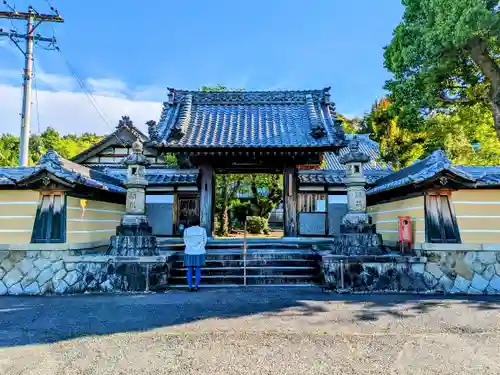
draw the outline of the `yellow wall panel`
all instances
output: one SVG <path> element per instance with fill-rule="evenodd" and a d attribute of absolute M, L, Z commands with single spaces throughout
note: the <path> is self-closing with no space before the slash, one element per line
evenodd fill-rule
<path fill-rule="evenodd" d="M 85 209 L 82 209 L 79 198 L 68 197 L 67 203 L 68 207 L 67 216 L 67 241 L 73 243 L 78 243 L 93 242 L 107 240 L 116 233 L 116 228 L 119 224 L 121 218 L 125 212 L 125 205 L 98 201 L 87 200 Z"/>
<path fill-rule="evenodd" d="M 467 244 L 500 244 L 500 233 L 482 232 L 461 232 L 461 237 L 462 243 Z"/>
<path fill-rule="evenodd" d="M 458 218 L 457 220 L 459 225 L 459 229 L 463 232 L 469 230 L 481 230 L 488 231 L 497 230 L 500 237 L 500 219 L 462 219 Z"/>
<path fill-rule="evenodd" d="M 0 190 L 0 202 L 9 202 L 13 203 L 20 202 L 34 202 L 39 203 L 39 194 L 37 191 L 29 190 Z"/>
<path fill-rule="evenodd" d="M 496 202 L 498 206 L 500 203 L 500 189 L 490 189 L 486 190 L 478 189 L 465 189 L 463 190 L 456 191 L 452 193 L 454 201 L 463 201 L 486 202 Z"/>
<path fill-rule="evenodd" d="M 0 244 L 13 244 L 30 243 L 32 234 L 33 227 L 39 200 L 39 192 L 30 190 L 0 190 Z"/>
<path fill-rule="evenodd" d="M 455 212 L 457 216 L 500 216 L 500 205 L 496 205 L 472 204 L 466 203 L 468 204 L 459 203 L 461 202 L 455 203 L 455 199 L 452 193 L 452 200 L 454 204 Z"/>
<path fill-rule="evenodd" d="M 28 204 L 14 204 L 16 205 L 3 204 L 7 202 L 0 202 L 0 216 L 8 218 L 12 216 L 31 216 L 34 222 L 36 214 L 38 203 Z M 0 193 L 1 195 L 1 190 Z"/>
<path fill-rule="evenodd" d="M 399 238 L 398 229 L 398 216 L 410 216 L 412 219 L 412 224 L 413 238 L 415 243 L 420 243 L 425 242 L 425 220 L 424 197 L 420 196 L 402 200 L 379 204 L 368 207 L 368 212 L 372 218 L 373 223 L 376 224 L 377 230 L 382 236 L 385 241 L 397 242 Z"/>
<path fill-rule="evenodd" d="M 500 243 L 500 189 L 492 190 L 466 189 L 468 190 L 460 190 L 452 193 L 452 202 L 453 202 L 458 225 L 461 237 L 462 243 L 479 244 L 496 244 Z"/>

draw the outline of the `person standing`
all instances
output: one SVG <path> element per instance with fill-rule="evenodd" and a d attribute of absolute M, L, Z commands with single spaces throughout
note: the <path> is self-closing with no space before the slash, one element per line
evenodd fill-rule
<path fill-rule="evenodd" d="M 205 260 L 207 236 L 205 228 L 200 227 L 200 220 L 197 219 L 193 221 L 192 225 L 184 230 L 183 239 L 185 246 L 184 261 L 184 265 L 187 269 L 187 279 L 189 291 L 198 291 L 201 279 L 201 267 L 205 265 Z M 193 289 L 192 281 L 193 277 L 193 273 L 195 273 L 195 288 Z"/>

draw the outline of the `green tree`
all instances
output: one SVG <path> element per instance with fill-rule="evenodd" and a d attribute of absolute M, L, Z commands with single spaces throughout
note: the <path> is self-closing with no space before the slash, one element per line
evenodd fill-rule
<path fill-rule="evenodd" d="M 363 119 L 358 117 L 349 118 L 344 116 L 341 114 L 337 113 L 336 115 L 337 119 L 343 122 L 343 128 L 345 133 L 348 134 L 353 134 L 362 133 L 364 129 L 363 123 Z"/>
<path fill-rule="evenodd" d="M 384 50 L 385 65 L 394 75 L 393 79 L 387 82 L 386 87 L 391 91 L 395 105 L 400 111 L 399 115 L 400 125 L 408 129 L 420 127 L 427 116 L 436 112 L 446 110 L 451 106 L 468 104 L 473 105 L 482 102 L 490 106 L 498 139 L 500 139 L 500 16 L 498 9 L 498 0 L 402 0 L 405 10 L 401 24 L 395 29 L 392 43 Z"/>
<path fill-rule="evenodd" d="M 249 176 L 250 183 L 250 187 L 252 195 L 250 201 L 252 205 L 252 209 L 254 212 L 254 216 L 259 216 L 267 220 L 268 220 L 271 212 L 282 200 L 283 194 L 283 175 L 263 174 L 254 174 Z"/>
<path fill-rule="evenodd" d="M 373 105 L 370 113 L 366 115 L 363 121 L 365 128 L 370 130 L 371 138 L 379 143 L 380 151 L 380 160 L 387 163 L 391 163 L 394 168 L 398 169 L 407 166 L 424 154 L 425 150 L 424 146 L 425 136 L 425 132 L 416 132 L 401 128 L 393 106 L 389 100 L 384 98 Z"/>
<path fill-rule="evenodd" d="M 242 191 L 242 185 L 248 177 L 247 175 L 235 174 L 224 174 L 217 176 L 216 183 L 216 204 L 215 208 L 218 226 L 216 229 L 216 233 L 221 236 L 226 236 L 230 233 L 231 227 L 231 208 L 235 203 L 239 203 L 237 193 Z"/>
<path fill-rule="evenodd" d="M 459 106 L 453 111 L 447 114 L 443 113 L 438 113 L 428 118 L 424 123 L 427 135 L 425 145 L 426 150 L 444 149 L 454 164 L 475 165 L 489 165 L 500 164 L 500 142 L 496 137 L 491 112 L 482 102 L 472 106 Z"/>
<path fill-rule="evenodd" d="M 49 126 L 41 135 L 31 135 L 29 142 L 29 163 L 32 165 L 38 163 L 42 155 L 52 149 L 65 158 L 71 158 L 76 155 L 85 150 L 103 138 L 91 133 L 85 133 L 80 136 L 73 134 L 65 135 L 61 137 L 60 133 Z M 19 137 L 9 134 L 4 134 L 0 136 L 0 166 L 18 166 Z"/>
<path fill-rule="evenodd" d="M 19 138 L 11 134 L 2 134 L 0 137 L 0 166 L 5 167 L 14 166 L 18 164 L 18 160 L 19 150 L 20 143 Z"/>

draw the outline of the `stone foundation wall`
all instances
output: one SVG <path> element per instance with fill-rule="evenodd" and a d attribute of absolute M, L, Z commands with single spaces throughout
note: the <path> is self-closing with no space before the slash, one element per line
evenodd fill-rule
<path fill-rule="evenodd" d="M 330 289 L 341 291 L 360 292 L 402 292 L 468 294 L 500 294 L 500 252 L 490 251 L 436 251 L 421 257 L 396 257 L 384 260 L 358 261 L 351 259 L 341 262 L 339 258 L 331 255 L 322 255 L 321 267 L 326 286 Z"/>
<path fill-rule="evenodd" d="M 173 255 L 153 257 L 118 257 L 101 254 L 83 255 L 77 255 L 75 251 L 56 251 L 52 250 L 44 251 L 5 250 L 0 252 L 0 295 L 25 295 L 60 294 L 92 292 L 131 291 L 142 291 L 149 287 L 149 289 L 160 289 L 166 287 L 173 261 Z"/>

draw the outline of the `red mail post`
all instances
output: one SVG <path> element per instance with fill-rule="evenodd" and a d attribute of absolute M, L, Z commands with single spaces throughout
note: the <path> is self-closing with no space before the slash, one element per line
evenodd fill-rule
<path fill-rule="evenodd" d="M 412 246 L 412 234 L 411 217 L 409 216 L 398 216 L 398 224 L 399 242 L 402 250 L 405 243 L 408 244 L 409 249 L 411 250 Z"/>

